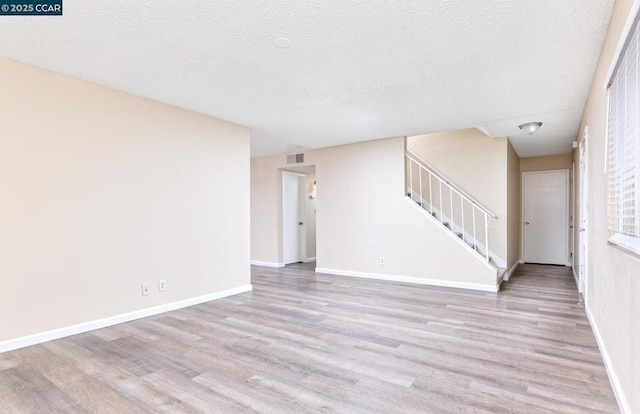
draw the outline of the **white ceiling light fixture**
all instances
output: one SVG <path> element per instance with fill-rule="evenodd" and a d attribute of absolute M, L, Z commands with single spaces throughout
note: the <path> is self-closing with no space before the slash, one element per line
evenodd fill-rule
<path fill-rule="evenodd" d="M 542 122 L 530 122 L 523 124 L 519 125 L 519 128 L 530 135 L 534 133 L 542 126 Z"/>

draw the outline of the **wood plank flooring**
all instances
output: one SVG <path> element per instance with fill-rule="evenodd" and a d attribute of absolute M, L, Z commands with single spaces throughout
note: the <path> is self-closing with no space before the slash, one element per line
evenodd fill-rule
<path fill-rule="evenodd" d="M 316 413 L 615 413 L 619 413 L 597 346 L 578 297 L 571 271 L 564 267 L 523 265 L 498 294 L 315 274 L 312 264 L 275 269 L 252 267 L 254 291 L 240 295 L 11 352 L 0 354 L 0 411 L 4 413 L 251 413 Z"/>

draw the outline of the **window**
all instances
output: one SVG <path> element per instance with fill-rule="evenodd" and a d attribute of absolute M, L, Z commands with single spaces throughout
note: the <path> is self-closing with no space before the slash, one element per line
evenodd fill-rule
<path fill-rule="evenodd" d="M 609 101 L 608 110 L 608 213 L 608 228 L 611 236 L 609 241 L 640 254 L 640 103 L 640 41 L 638 33 L 638 21 L 636 18 L 608 86 Z"/>

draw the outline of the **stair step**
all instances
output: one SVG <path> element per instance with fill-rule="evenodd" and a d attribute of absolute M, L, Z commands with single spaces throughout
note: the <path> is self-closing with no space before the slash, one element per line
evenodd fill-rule
<path fill-rule="evenodd" d="M 454 233 L 460 238 L 462 239 L 463 238 L 463 234 L 459 232 Z"/>

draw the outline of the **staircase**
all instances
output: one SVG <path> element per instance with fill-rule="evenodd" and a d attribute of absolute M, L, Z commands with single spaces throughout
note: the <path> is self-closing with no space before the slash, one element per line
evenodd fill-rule
<path fill-rule="evenodd" d="M 505 261 L 490 250 L 490 229 L 493 221 L 497 219 L 496 215 L 477 201 L 448 179 L 441 173 L 413 152 L 407 149 L 405 154 L 407 173 L 406 196 L 431 219 L 436 221 L 466 248 L 490 266 L 496 270 L 497 277 L 501 278 L 505 271 Z"/>

